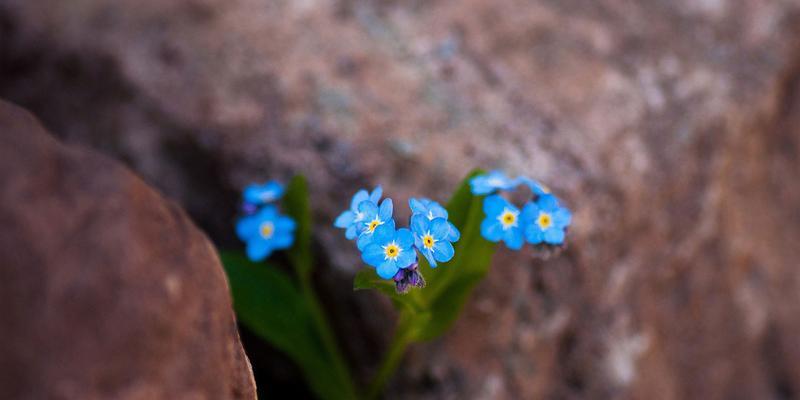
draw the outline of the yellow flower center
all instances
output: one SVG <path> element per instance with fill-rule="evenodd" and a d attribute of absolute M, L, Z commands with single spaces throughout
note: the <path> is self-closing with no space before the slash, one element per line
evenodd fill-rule
<path fill-rule="evenodd" d="M 422 239 L 423 245 L 426 249 L 432 249 L 435 242 L 434 238 L 429 234 L 425 234 Z"/>
<path fill-rule="evenodd" d="M 383 223 L 381 220 L 376 217 L 373 221 L 370 222 L 367 228 L 367 231 L 370 233 L 374 232 L 374 231 L 377 227 Z"/>
<path fill-rule="evenodd" d="M 505 208 L 498 218 L 504 230 L 517 226 L 517 218 L 518 212 L 513 211 Z"/>
<path fill-rule="evenodd" d="M 551 215 L 545 212 L 540 212 L 540 213 L 537 219 L 537 223 L 539 227 L 543 230 L 549 228 L 553 223 Z"/>
<path fill-rule="evenodd" d="M 402 250 L 399 246 L 398 246 L 393 242 L 383 247 L 385 256 L 385 259 L 388 259 L 393 260 L 398 257 L 398 256 Z"/>
<path fill-rule="evenodd" d="M 274 233 L 275 228 L 273 223 L 268 221 L 269 222 L 265 222 L 260 226 L 259 231 L 262 237 L 266 239 L 267 239 L 271 238 Z"/>

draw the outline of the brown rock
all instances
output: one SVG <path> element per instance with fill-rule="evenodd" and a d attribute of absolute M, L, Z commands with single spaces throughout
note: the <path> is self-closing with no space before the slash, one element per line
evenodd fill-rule
<path fill-rule="evenodd" d="M 80 147 L 62 145 L 52 138 L 29 113 L 0 100 L 0 222 L 0 300 L 3 310 L 0 314 L 0 399 L 255 399 L 255 389 L 249 364 L 240 344 L 225 277 L 213 247 L 176 204 L 166 200 L 119 163 Z"/>
<path fill-rule="evenodd" d="M 345 281 L 359 260 L 329 224 L 357 187 L 382 183 L 399 206 L 412 194 L 442 199 L 472 166 L 497 167 L 543 179 L 576 210 L 569 251 L 545 264 L 524 253 L 501 252 L 487 282 L 480 287 L 458 326 L 443 340 L 416 348 L 391 390 L 397 397 L 492 398 L 645 398 L 650 399 L 797 398 L 800 394 L 800 280 L 797 269 L 800 235 L 800 143 L 800 8 L 796 1 L 766 0 L 697 1 L 539 0 L 390 1 L 134 0 L 73 2 L 6 0 L 0 40 L 0 92 L 34 108 L 69 140 L 93 145 L 117 156 L 182 204 L 221 243 L 230 242 L 235 189 L 250 181 L 305 173 L 310 177 L 320 241 Z M 344 290 L 335 293 L 340 327 L 375 325 L 377 307 Z M 355 362 L 367 375 L 377 350 L 363 344 L 371 335 L 348 332 Z M 355 314 L 367 321 L 357 325 L 348 317 Z"/>

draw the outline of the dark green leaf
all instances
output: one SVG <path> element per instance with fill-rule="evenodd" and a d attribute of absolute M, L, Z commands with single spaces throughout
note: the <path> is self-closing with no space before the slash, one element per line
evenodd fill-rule
<path fill-rule="evenodd" d="M 224 252 L 220 255 L 227 274 L 238 319 L 259 336 L 287 354 L 299 365 L 311 387 L 321 399 L 352 399 L 354 394 L 351 384 L 342 375 L 330 372 L 336 370 L 336 364 L 322 342 L 305 298 L 287 275 L 274 267 L 263 263 L 256 264 L 251 262 L 239 253 Z"/>
<path fill-rule="evenodd" d="M 284 208 L 287 214 L 294 219 L 297 224 L 295 235 L 295 241 L 292 247 L 288 252 L 289 257 L 300 278 L 305 280 L 309 279 L 313 263 L 313 258 L 311 250 L 311 240 L 312 220 L 310 210 L 307 184 L 305 178 L 301 175 L 296 175 L 290 182 L 287 188 L 283 203 Z"/>

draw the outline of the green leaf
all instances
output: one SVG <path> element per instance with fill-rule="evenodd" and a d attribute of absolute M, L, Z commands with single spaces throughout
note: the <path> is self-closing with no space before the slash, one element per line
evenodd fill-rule
<path fill-rule="evenodd" d="M 296 175 L 290 182 L 287 188 L 283 201 L 283 206 L 287 214 L 294 219 L 297 224 L 294 243 L 292 247 L 288 252 L 288 256 L 296 271 L 301 280 L 309 280 L 313 262 L 313 256 L 311 250 L 312 219 L 310 211 L 308 190 L 306 179 L 301 175 Z"/>
<path fill-rule="evenodd" d="M 469 175 L 454 194 L 447 206 L 450 221 L 461 230 L 461 238 L 455 245 L 455 254 L 452 260 L 433 269 L 421 258 L 420 269 L 427 282 L 427 287 L 412 294 L 429 314 L 424 320 L 417 320 L 411 317 L 410 324 L 414 333 L 413 340 L 431 340 L 443 334 L 455 322 L 474 287 L 486 276 L 496 245 L 486 240 L 480 235 L 480 225 L 484 218 L 483 207 L 483 197 L 472 195 L 469 185 L 469 179 L 483 172 L 476 170 Z"/>
<path fill-rule="evenodd" d="M 327 350 L 318 332 L 307 300 L 287 275 L 274 267 L 263 263 L 256 264 L 251 262 L 241 254 L 234 252 L 221 252 L 220 256 L 227 274 L 238 319 L 259 336 L 287 354 L 298 364 L 314 392 L 322 399 L 350 399 L 355 397 L 351 382 L 341 374 L 330 372 L 338 369 L 332 355 Z"/>

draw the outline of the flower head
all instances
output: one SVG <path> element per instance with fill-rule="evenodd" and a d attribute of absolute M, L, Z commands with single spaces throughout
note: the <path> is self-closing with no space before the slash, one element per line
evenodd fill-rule
<path fill-rule="evenodd" d="M 485 198 L 483 202 L 483 209 L 486 216 L 481 225 L 481 233 L 483 237 L 490 241 L 495 242 L 504 241 L 509 249 L 517 250 L 521 248 L 523 244 L 523 234 L 520 222 L 520 210 L 499 195 L 492 195 Z"/>
<path fill-rule="evenodd" d="M 424 214 L 414 214 L 411 219 L 411 230 L 414 235 L 415 246 L 428 261 L 431 267 L 436 268 L 437 262 L 446 262 L 453 258 L 454 250 L 450 238 L 451 224 L 444 218 L 439 217 L 432 219 L 428 219 Z"/>
<path fill-rule="evenodd" d="M 384 279 L 391 279 L 395 277 L 399 270 L 407 268 L 415 262 L 417 257 L 413 247 L 414 239 L 411 231 L 405 228 L 395 230 L 393 223 L 379 225 L 371 235 L 371 240 L 365 246 L 362 251 L 362 258 L 364 262 L 376 268 L 379 276 Z"/>
<path fill-rule="evenodd" d="M 335 227 L 341 228 L 346 230 L 345 235 L 348 240 L 354 240 L 361 232 L 361 222 L 365 219 L 365 215 L 359 211 L 359 206 L 363 201 L 368 201 L 377 206 L 378 202 L 382 195 L 382 189 L 379 185 L 370 193 L 363 189 L 358 191 L 351 199 L 350 209 L 344 212 L 338 216 L 334 223 Z"/>
<path fill-rule="evenodd" d="M 566 208 L 561 206 L 555 196 L 548 194 L 544 194 L 539 197 L 536 202 L 529 202 L 523 209 L 522 217 L 524 228 L 524 234 L 527 241 L 533 244 L 539 244 L 543 242 L 552 245 L 560 245 L 564 243 L 566 229 L 571 224 L 571 212 Z"/>
<path fill-rule="evenodd" d="M 263 184 L 252 184 L 246 187 L 243 192 L 244 202 L 253 206 L 261 206 L 275 201 L 281 198 L 284 192 L 284 187 L 281 183 L 274 181 L 269 181 Z"/>
<path fill-rule="evenodd" d="M 425 198 L 416 199 L 416 198 L 409 199 L 409 203 L 412 213 L 412 220 L 414 215 L 424 215 L 428 220 L 432 220 L 436 218 L 444 218 L 446 221 L 448 217 L 448 211 L 438 203 L 432 200 Z M 460 232 L 452 223 L 448 222 L 450 228 L 448 238 L 449 242 L 455 242 L 459 240 L 460 236 Z"/>
<path fill-rule="evenodd" d="M 476 195 L 485 195 L 493 193 L 498 190 L 510 190 L 517 186 L 518 182 L 514 179 L 511 179 L 505 175 L 502 171 L 496 170 L 483 175 L 476 176 L 470 180 L 471 192 Z"/>
<path fill-rule="evenodd" d="M 276 208 L 271 205 L 267 205 L 255 214 L 243 217 L 237 223 L 236 228 L 236 232 L 239 238 L 246 243 L 246 253 L 249 259 L 253 261 L 260 261 L 266 259 L 275 249 L 284 249 L 290 247 L 293 243 L 296 224 L 294 220 L 287 216 L 279 214 Z"/>
<path fill-rule="evenodd" d="M 392 217 L 393 209 L 393 204 L 392 199 L 388 198 L 383 200 L 379 206 L 369 200 L 361 202 L 358 206 L 358 211 L 363 217 L 358 224 L 358 228 L 359 234 L 357 242 L 358 249 L 363 251 L 365 247 L 372 239 L 374 233 L 378 227 L 385 225 L 390 225 L 394 230 L 394 221 Z"/>

